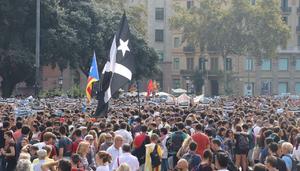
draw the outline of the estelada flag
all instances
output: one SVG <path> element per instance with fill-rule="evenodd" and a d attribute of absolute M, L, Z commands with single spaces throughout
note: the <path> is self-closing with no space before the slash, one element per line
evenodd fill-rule
<path fill-rule="evenodd" d="M 147 88 L 147 97 L 151 96 L 150 95 L 153 91 L 153 81 L 151 80 L 149 80 Z"/>
<path fill-rule="evenodd" d="M 99 77 L 97 64 L 95 52 L 92 60 L 92 62 L 91 67 L 89 73 L 89 75 L 86 88 L 86 94 L 88 102 L 88 104 L 91 100 L 92 92 L 93 83 L 97 81 L 99 81 Z"/>

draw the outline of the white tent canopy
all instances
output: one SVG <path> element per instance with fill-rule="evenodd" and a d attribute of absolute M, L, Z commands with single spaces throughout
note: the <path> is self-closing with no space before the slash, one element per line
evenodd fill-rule
<path fill-rule="evenodd" d="M 187 106 L 189 105 L 190 101 L 191 98 L 186 94 L 184 93 L 180 95 L 177 99 L 178 105 Z"/>
<path fill-rule="evenodd" d="M 193 99 L 195 104 L 196 103 L 197 103 L 205 101 L 204 100 L 204 94 L 197 96 Z"/>
<path fill-rule="evenodd" d="M 179 88 L 177 89 L 172 89 L 172 92 L 178 94 L 188 93 L 187 92 L 187 90 Z"/>

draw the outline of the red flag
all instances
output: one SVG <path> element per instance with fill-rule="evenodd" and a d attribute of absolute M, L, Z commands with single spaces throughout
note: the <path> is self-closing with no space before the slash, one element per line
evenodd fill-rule
<path fill-rule="evenodd" d="M 147 96 L 148 98 L 153 90 L 153 84 L 152 80 L 149 80 L 147 90 Z"/>

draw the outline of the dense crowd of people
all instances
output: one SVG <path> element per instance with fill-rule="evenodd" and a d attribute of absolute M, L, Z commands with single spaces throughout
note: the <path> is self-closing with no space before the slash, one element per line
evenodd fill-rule
<path fill-rule="evenodd" d="M 213 100 L 206 104 L 194 104 L 184 109 L 176 105 L 154 104 L 143 103 L 139 108 L 133 105 L 137 101 L 131 98 L 120 100 L 114 100 L 114 104 L 105 117 L 91 118 L 92 110 L 81 111 L 81 105 L 72 108 L 62 109 L 63 116 L 54 115 L 54 109 L 49 106 L 36 114 L 20 117 L 15 117 L 13 105 L 0 103 L 1 128 L 0 133 L 0 171 L 7 171 L 126 171 L 167 171 L 171 170 L 186 171 L 235 171 L 240 170 L 245 171 L 249 170 L 260 171 L 293 171 L 300 170 L 298 164 L 300 160 L 300 120 L 297 112 L 291 110 L 297 106 L 292 99 L 286 98 L 277 100 L 272 97 L 226 97 Z"/>

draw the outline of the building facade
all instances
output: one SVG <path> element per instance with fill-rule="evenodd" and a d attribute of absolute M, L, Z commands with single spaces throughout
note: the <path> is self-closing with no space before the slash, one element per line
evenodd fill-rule
<path fill-rule="evenodd" d="M 282 19 L 287 23 L 291 30 L 291 35 L 285 48 L 279 47 L 278 52 L 276 57 L 271 59 L 269 58 L 258 60 L 250 56 L 243 56 L 239 62 L 240 66 L 237 75 L 240 86 L 243 91 L 238 94 L 243 95 L 272 95 L 286 93 L 296 94 L 300 95 L 300 33 L 300 0 L 281 0 Z"/>
<path fill-rule="evenodd" d="M 212 53 L 201 52 L 193 47 L 185 44 L 181 44 L 181 36 L 180 32 L 173 31 L 171 44 L 172 44 L 171 52 L 172 72 L 172 88 L 182 88 L 189 89 L 193 84 L 190 79 L 194 70 L 201 70 L 205 67 L 204 77 L 205 81 L 204 89 L 207 96 L 225 95 L 225 86 L 228 94 L 237 95 L 272 95 L 285 93 L 300 94 L 300 10 L 300 0 L 281 0 L 282 18 L 291 29 L 291 36 L 288 41 L 287 46 L 283 48 L 279 47 L 277 55 L 275 58 L 264 58 L 260 60 L 250 56 L 230 56 L 226 59 Z M 181 1 L 181 5 L 186 6 L 188 9 L 193 4 L 193 0 Z M 226 83 L 223 76 L 226 72 L 227 81 Z M 251 4 L 255 5 L 255 0 L 251 0 Z"/>

